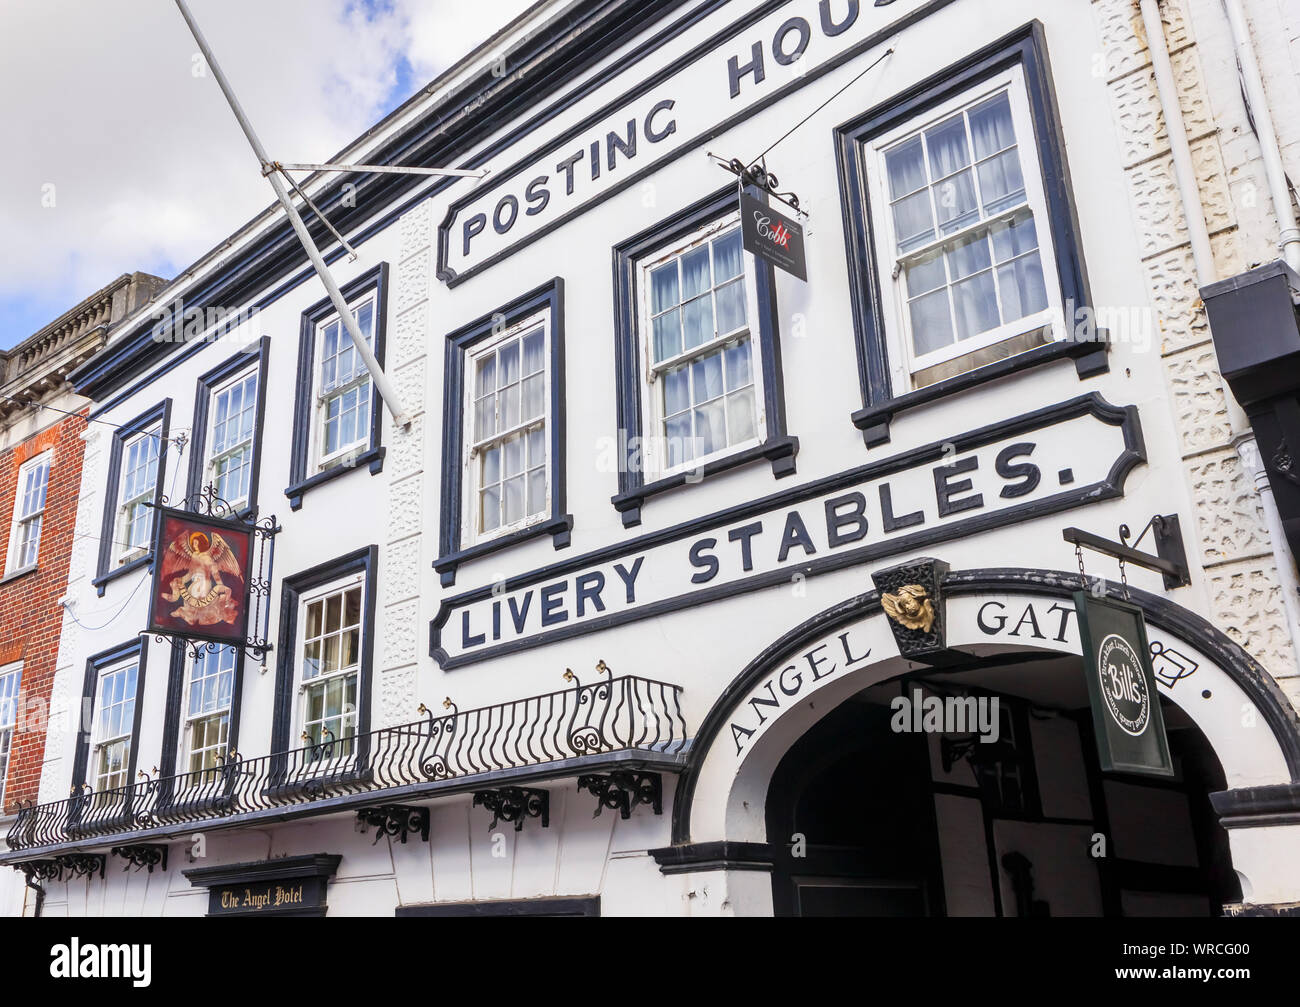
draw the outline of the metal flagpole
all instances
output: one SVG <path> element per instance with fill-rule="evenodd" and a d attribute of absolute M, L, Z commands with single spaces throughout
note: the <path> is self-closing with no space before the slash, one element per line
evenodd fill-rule
<path fill-rule="evenodd" d="M 275 164 L 271 162 L 184 0 L 175 0 L 179 9 L 262 167 L 262 172 L 269 181 L 295 232 L 314 267 L 358 352 L 366 366 L 378 392 L 388 408 L 396 425 L 406 428 L 412 422 L 400 403 L 395 391 L 363 336 L 348 306 L 285 188 Z"/>

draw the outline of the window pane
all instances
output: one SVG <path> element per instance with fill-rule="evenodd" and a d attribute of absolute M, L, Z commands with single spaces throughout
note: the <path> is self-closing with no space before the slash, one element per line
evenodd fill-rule
<path fill-rule="evenodd" d="M 498 387 L 519 381 L 519 342 L 512 341 L 501 348 L 499 358 Z"/>
<path fill-rule="evenodd" d="M 955 242 L 947 253 L 948 267 L 951 278 L 955 281 L 989 268 L 991 263 L 987 239 L 982 235 L 976 235 Z"/>
<path fill-rule="evenodd" d="M 524 515 L 524 495 L 525 485 L 523 476 L 516 476 L 505 481 L 504 486 L 505 523 L 511 523 L 521 520 Z"/>
<path fill-rule="evenodd" d="M 935 293 L 928 294 L 911 302 L 910 313 L 915 353 L 919 356 L 951 344 L 953 336 L 947 289 L 942 289 Z"/>
<path fill-rule="evenodd" d="M 674 466 L 690 460 L 695 456 L 694 445 L 692 441 L 691 413 L 687 412 L 678 416 L 670 417 L 665 423 L 669 466 Z"/>
<path fill-rule="evenodd" d="M 971 109 L 969 116 L 971 133 L 977 159 L 983 159 L 1008 148 L 1016 143 L 1008 94 L 1004 92 Z"/>
<path fill-rule="evenodd" d="M 496 396 L 493 394 L 478 400 L 475 404 L 475 440 L 482 440 L 496 433 Z"/>
<path fill-rule="evenodd" d="M 654 320 L 654 350 L 656 362 L 674 357 L 682 352 L 682 340 L 680 320 L 680 309 L 675 308 Z"/>
<path fill-rule="evenodd" d="M 724 448 L 727 444 L 724 402 L 716 401 L 695 410 L 696 436 L 699 442 L 699 450 L 702 455 Z"/>
<path fill-rule="evenodd" d="M 534 419 L 543 415 L 545 407 L 544 402 L 545 380 L 544 375 L 538 374 L 524 379 L 523 386 L 523 396 L 522 417 L 524 421 Z"/>
<path fill-rule="evenodd" d="M 519 385 L 515 384 L 503 389 L 498 396 L 501 414 L 501 429 L 506 430 L 518 425 L 520 421 L 521 389 Z"/>
<path fill-rule="evenodd" d="M 360 619 L 362 591 L 360 587 L 355 587 L 348 590 L 344 596 L 344 608 L 343 625 L 346 627 L 359 625 Z"/>
<path fill-rule="evenodd" d="M 679 303 L 678 262 L 674 261 L 651 271 L 651 310 L 653 314 L 658 314 Z"/>
<path fill-rule="evenodd" d="M 897 200 L 924 187 L 927 183 L 924 161 L 924 155 L 921 138 L 917 136 L 896 147 L 886 154 L 886 166 L 891 200 Z"/>
<path fill-rule="evenodd" d="M 956 314 L 958 340 L 965 339 L 997 327 L 1000 323 L 993 277 L 991 272 L 983 272 L 953 285 L 953 297 Z"/>
<path fill-rule="evenodd" d="M 690 405 L 689 375 L 687 366 L 683 365 L 666 372 L 664 376 L 664 397 L 665 415 L 673 415 L 687 410 Z"/>
<path fill-rule="evenodd" d="M 490 354 L 478 361 L 475 396 L 481 397 L 496 390 L 496 361 L 495 354 Z"/>
<path fill-rule="evenodd" d="M 309 639 L 320 636 L 322 631 L 322 624 L 323 602 L 317 601 L 309 604 L 307 612 L 306 635 Z"/>
<path fill-rule="evenodd" d="M 530 430 L 527 435 L 528 445 L 528 464 L 530 468 L 545 464 L 546 458 L 546 432 L 544 428 Z"/>
<path fill-rule="evenodd" d="M 682 281 L 682 298 L 687 299 L 697 296 L 710 289 L 709 249 L 707 245 L 703 245 L 688 252 L 681 257 Z"/>
<path fill-rule="evenodd" d="M 305 645 L 303 678 L 313 678 L 318 676 L 320 672 L 320 641 L 313 641 Z"/>
<path fill-rule="evenodd" d="M 994 214 L 1023 202 L 1025 198 L 1025 189 L 1017 149 L 1012 149 L 980 164 L 978 168 L 980 189 L 986 214 Z"/>
<path fill-rule="evenodd" d="M 1035 252 L 998 268 L 998 278 L 1004 312 L 1004 321 L 1012 321 L 1044 310 L 1048 304 L 1045 284 L 1039 254 Z"/>
<path fill-rule="evenodd" d="M 746 325 L 746 310 L 744 284 L 743 279 L 731 282 L 719 288 L 716 293 L 717 326 L 719 334 L 732 332 Z"/>
<path fill-rule="evenodd" d="M 965 123 L 960 113 L 925 132 L 925 140 L 928 148 L 931 173 L 931 178 L 937 180 L 949 175 L 971 164 L 966 137 Z"/>
<path fill-rule="evenodd" d="M 542 468 L 535 468 L 528 475 L 528 514 L 533 515 L 545 512 L 546 508 L 546 470 Z"/>
<path fill-rule="evenodd" d="M 540 373 L 544 368 L 544 345 L 543 330 L 539 328 L 534 330 L 526 335 L 523 340 L 523 374 L 527 375 Z"/>
<path fill-rule="evenodd" d="M 1038 245 L 1035 224 L 1031 216 L 1018 216 L 1014 219 L 994 226 L 991 231 L 995 259 L 999 262 L 1003 262 L 1018 255 L 1036 249 Z"/>
<path fill-rule="evenodd" d="M 483 451 L 483 472 L 482 481 L 484 485 L 496 483 L 500 481 L 501 450 L 499 446 L 493 446 Z"/>
<path fill-rule="evenodd" d="M 692 349 L 713 338 L 714 334 L 712 311 L 712 298 L 706 295 L 687 302 L 682 311 L 684 334 L 684 349 Z"/>
<path fill-rule="evenodd" d="M 921 258 L 906 269 L 906 283 L 909 296 L 915 296 L 941 287 L 947 282 L 942 251 L 936 250 Z"/>
<path fill-rule="evenodd" d="M 978 220 L 979 216 L 973 178 L 970 171 L 966 170 L 955 176 L 942 182 L 935 186 L 935 197 L 938 220 L 942 233 L 951 233 Z"/>
<path fill-rule="evenodd" d="M 728 390 L 733 390 L 752 383 L 751 355 L 749 339 L 745 339 L 737 344 L 727 347 L 724 351 L 726 378 L 726 386 Z"/>
<path fill-rule="evenodd" d="M 500 526 L 500 492 L 498 487 L 484 489 L 482 495 L 481 510 L 480 515 L 481 527 L 483 531 L 491 531 Z"/>
<path fill-rule="evenodd" d="M 332 595 L 326 601 L 325 629 L 327 633 L 332 633 L 337 632 L 340 626 L 341 612 L 341 598 L 337 595 Z"/>
<path fill-rule="evenodd" d="M 504 447 L 504 474 L 508 477 L 519 474 L 524 469 L 524 445 L 522 437 L 516 436 L 505 442 Z"/>
<path fill-rule="evenodd" d="M 928 189 L 896 202 L 893 211 L 898 250 L 903 252 L 921 246 L 932 240 L 935 236 L 931 210 L 931 197 Z"/>
<path fill-rule="evenodd" d="M 752 387 L 740 392 L 731 394 L 726 399 L 728 434 L 732 444 L 741 443 L 755 437 L 754 406 L 754 393 Z"/>
<path fill-rule="evenodd" d="M 721 395 L 723 391 L 722 354 L 718 351 L 692 363 L 693 401 L 697 404 Z"/>
<path fill-rule="evenodd" d="M 736 228 L 713 241 L 714 265 L 714 283 L 720 284 L 727 280 L 740 276 L 743 268 L 743 254 L 741 229 Z"/>
<path fill-rule="evenodd" d="M 341 666 L 340 661 L 340 649 L 339 645 L 340 639 L 338 635 L 330 635 L 325 638 L 323 642 L 322 674 L 328 675 L 339 670 Z"/>

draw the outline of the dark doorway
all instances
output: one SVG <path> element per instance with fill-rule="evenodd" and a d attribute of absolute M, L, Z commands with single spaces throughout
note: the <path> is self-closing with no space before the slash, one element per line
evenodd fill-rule
<path fill-rule="evenodd" d="M 786 753 L 772 777 L 766 807 L 768 840 L 777 851 L 773 872 L 774 911 L 778 915 L 883 916 L 954 915 L 983 916 L 1214 916 L 1241 897 L 1225 834 L 1210 806 L 1208 794 L 1226 787 L 1223 771 L 1207 739 L 1178 705 L 1161 698 L 1176 772 L 1171 780 L 1100 773 L 1080 659 L 1057 655 L 1025 656 L 1010 662 L 993 658 L 963 669 L 882 683 L 855 695 L 816 724 Z M 928 695 L 996 699 L 997 742 L 983 745 L 972 733 L 895 731 L 891 723 L 891 700 L 920 687 Z"/>

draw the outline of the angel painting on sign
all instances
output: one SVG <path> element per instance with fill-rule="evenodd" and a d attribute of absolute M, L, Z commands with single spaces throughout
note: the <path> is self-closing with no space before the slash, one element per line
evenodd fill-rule
<path fill-rule="evenodd" d="M 192 626 L 235 625 L 240 617 L 240 600 L 223 579 L 223 573 L 239 580 L 243 577 L 236 555 L 219 533 L 192 530 L 175 537 L 167 547 L 162 559 L 161 583 L 168 587 L 159 597 L 168 602 L 179 602 L 178 608 L 168 614 Z"/>

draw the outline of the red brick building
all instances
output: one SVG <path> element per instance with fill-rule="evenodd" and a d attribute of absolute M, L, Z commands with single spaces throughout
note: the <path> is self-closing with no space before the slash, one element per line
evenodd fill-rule
<path fill-rule="evenodd" d="M 74 393 L 66 380 L 67 374 L 101 348 L 114 324 L 153 294 L 163 282 L 145 273 L 125 274 L 0 357 L 0 805 L 0 814 L 11 815 L 19 804 L 37 799 L 44 756 L 46 726 L 64 613 L 59 601 L 65 594 L 74 538 L 88 402 Z"/>

